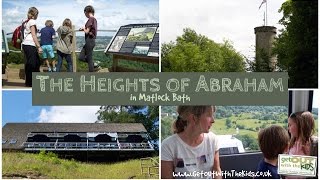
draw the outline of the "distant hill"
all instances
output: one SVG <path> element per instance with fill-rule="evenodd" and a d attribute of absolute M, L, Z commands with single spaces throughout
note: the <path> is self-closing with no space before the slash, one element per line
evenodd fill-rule
<path fill-rule="evenodd" d="M 96 40 L 96 44 L 95 49 L 106 49 L 107 46 L 113 37 L 111 36 L 97 36 Z M 77 51 L 80 51 L 85 43 L 85 37 L 83 36 L 76 36 L 77 47 Z M 56 46 L 56 37 L 53 41 L 53 45 Z M 9 37 L 7 38 L 8 42 L 11 42 L 11 37 Z"/>

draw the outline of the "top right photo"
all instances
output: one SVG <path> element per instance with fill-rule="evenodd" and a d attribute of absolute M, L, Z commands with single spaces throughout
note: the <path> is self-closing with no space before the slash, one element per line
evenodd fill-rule
<path fill-rule="evenodd" d="M 195 3 L 194 1 L 187 1 L 172 0 L 160 2 L 161 14 L 160 22 L 161 26 L 161 72 L 287 72 L 289 77 L 288 82 L 289 88 L 318 88 L 318 0 L 301 1 L 287 0 L 244 0 L 240 1 L 226 0 L 222 1 L 200 0 Z"/>

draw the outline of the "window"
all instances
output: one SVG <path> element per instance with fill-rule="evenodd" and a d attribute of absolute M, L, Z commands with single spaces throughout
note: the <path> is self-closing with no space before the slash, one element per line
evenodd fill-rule
<path fill-rule="evenodd" d="M 2 139 L 2 144 L 6 144 L 4 143 L 8 142 L 4 139 Z"/>

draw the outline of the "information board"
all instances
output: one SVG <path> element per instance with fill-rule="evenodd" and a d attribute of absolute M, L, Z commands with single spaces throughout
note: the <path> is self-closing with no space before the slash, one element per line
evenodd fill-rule
<path fill-rule="evenodd" d="M 126 55 L 135 56 L 153 57 L 158 58 L 159 56 L 159 23 L 153 23 L 151 24 L 133 24 L 122 26 L 119 29 L 116 34 L 111 41 L 105 51 L 105 53 L 122 54 Z"/>
<path fill-rule="evenodd" d="M 2 53 L 7 53 L 5 54 L 9 53 L 9 49 L 6 35 L 3 29 L 2 31 L 2 39 L 1 37 L 2 45 Z"/>

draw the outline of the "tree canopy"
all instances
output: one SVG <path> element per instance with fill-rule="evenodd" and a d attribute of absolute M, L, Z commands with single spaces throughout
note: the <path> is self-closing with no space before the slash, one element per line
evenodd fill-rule
<path fill-rule="evenodd" d="M 161 56 L 162 64 L 162 71 L 165 72 L 238 72 L 245 71 L 245 62 L 243 56 L 234 49 L 232 45 L 229 41 L 225 41 L 221 44 L 217 43 L 203 35 L 197 33 L 193 30 L 189 28 L 185 28 L 182 36 L 178 36 L 175 42 L 171 42 L 162 44 Z"/>
<path fill-rule="evenodd" d="M 286 28 L 281 33 L 276 41 L 273 51 L 277 55 L 278 65 L 283 71 L 287 71 L 289 75 L 289 88 L 318 88 L 318 0 L 302 1 L 298 1 L 288 0 L 284 2 L 278 12 L 283 12 L 283 18 L 278 22 Z"/>
<path fill-rule="evenodd" d="M 150 136 L 152 142 L 153 141 L 156 146 L 159 139 L 159 107 L 157 106 L 101 106 L 99 111 L 97 112 L 98 116 L 98 120 L 99 122 L 110 123 L 142 123 L 146 129 Z"/>

